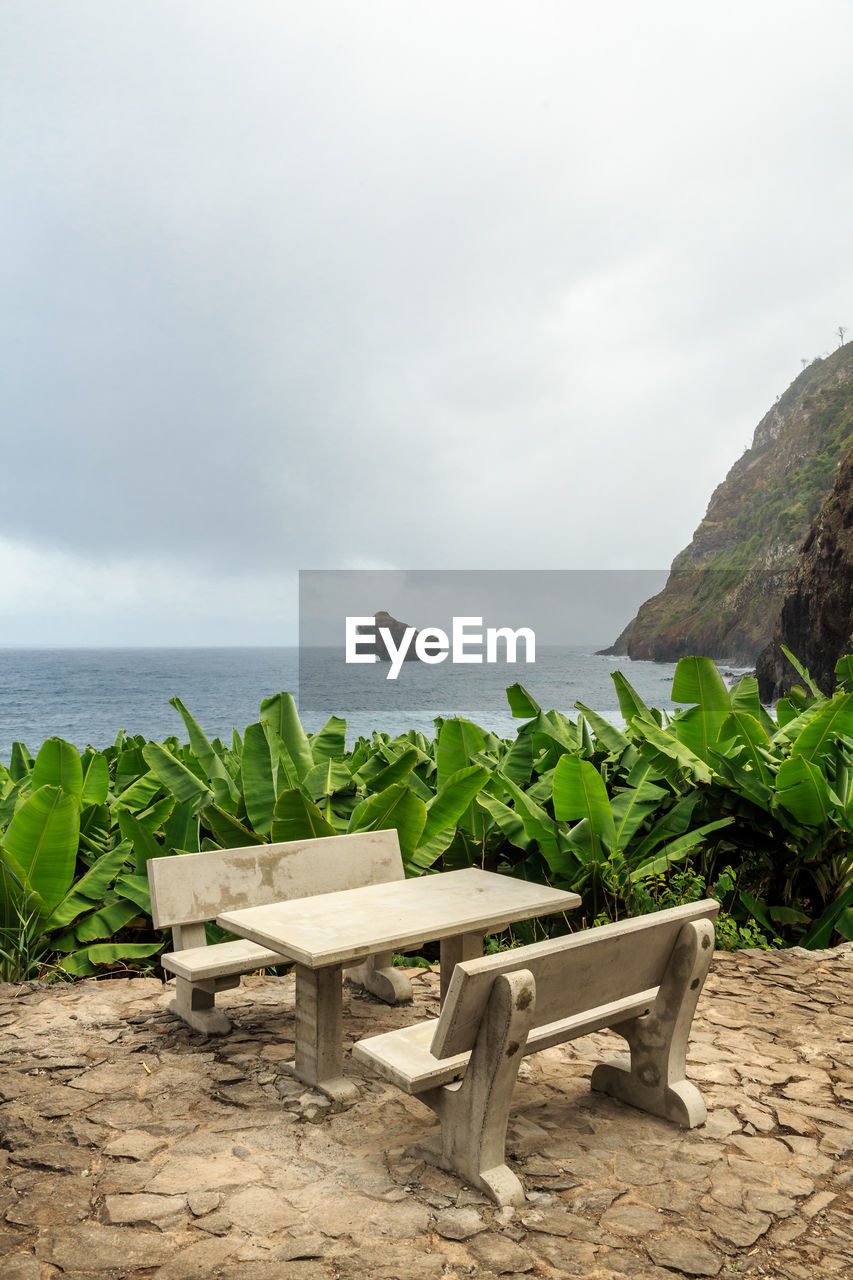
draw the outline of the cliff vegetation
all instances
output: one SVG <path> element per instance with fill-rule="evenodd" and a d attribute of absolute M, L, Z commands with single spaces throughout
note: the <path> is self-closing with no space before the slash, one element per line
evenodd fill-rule
<path fill-rule="evenodd" d="M 809 669 L 818 688 L 826 694 L 833 688 L 837 661 L 849 651 L 853 624 L 853 450 L 844 459 L 833 487 L 803 545 L 796 565 L 789 579 L 772 641 L 759 656 L 756 671 L 762 701 L 769 702 L 787 692 L 801 680 L 800 674 L 785 653 L 785 649 L 796 653 Z"/>
<path fill-rule="evenodd" d="M 712 495 L 709 506 L 688 547 L 675 558 L 664 590 L 644 604 L 608 652 L 642 660 L 673 661 L 692 653 L 744 665 L 752 664 L 772 638 L 798 552 L 835 482 L 841 462 L 853 445 L 853 343 L 847 343 L 829 356 L 808 365 L 758 424 L 753 441 Z"/>

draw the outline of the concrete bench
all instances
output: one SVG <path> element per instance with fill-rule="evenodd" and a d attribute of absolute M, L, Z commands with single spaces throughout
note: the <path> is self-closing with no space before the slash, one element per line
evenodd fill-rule
<path fill-rule="evenodd" d="M 163 968 L 176 975 L 176 995 L 169 1007 L 192 1028 L 204 1034 L 224 1034 L 231 1029 L 225 1013 L 214 1005 L 217 992 L 238 986 L 241 975 L 272 965 L 291 963 L 282 954 L 242 939 L 206 945 L 205 922 L 213 921 L 220 912 L 399 880 L 405 878 L 397 833 L 394 829 L 308 840 L 184 854 L 148 859 L 153 924 L 159 929 L 171 927 L 174 950 L 160 957 Z M 411 1000 L 411 985 L 405 975 L 392 968 L 392 956 L 390 952 L 372 956 L 346 975 L 391 1004 Z"/>
<path fill-rule="evenodd" d="M 630 1061 L 596 1065 L 591 1087 L 689 1128 L 702 1123 L 707 1111 L 697 1088 L 685 1079 L 685 1052 L 691 1021 L 712 958 L 717 901 L 706 900 L 457 964 L 439 1018 L 362 1040 L 353 1045 L 354 1056 L 407 1092 L 418 1096 L 439 1116 L 441 1135 L 418 1148 L 419 1154 L 489 1194 L 499 1205 L 524 1204 L 524 1188 L 505 1162 L 505 1139 L 513 1088 L 523 1056 L 604 1028 L 614 1028 L 630 1045 Z"/>

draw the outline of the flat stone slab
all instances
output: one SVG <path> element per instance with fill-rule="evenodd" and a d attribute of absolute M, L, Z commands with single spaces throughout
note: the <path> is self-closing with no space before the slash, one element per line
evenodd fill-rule
<path fill-rule="evenodd" d="M 580 905 L 579 895 L 471 867 L 434 876 L 415 877 L 239 910 L 219 912 L 218 923 L 260 945 L 270 947 L 305 965 L 348 964 L 374 952 L 383 952 L 467 932 L 488 932 L 498 922 L 514 922 L 562 911 L 571 911 Z"/>
<path fill-rule="evenodd" d="M 429 1110 L 346 1057 L 345 1074 L 359 1086 L 359 1101 L 343 1112 L 281 1074 L 294 1042 L 294 979 L 251 977 L 219 998 L 234 1026 L 230 1035 L 206 1041 L 166 1012 L 172 989 L 152 979 L 0 987 L 0 1275 L 6 1280 L 39 1280 L 55 1271 L 66 1280 L 193 1280 L 277 1280 L 286 1272 L 302 1280 L 445 1280 L 506 1275 L 668 1278 L 735 1274 L 801 1277 L 848 1274 L 853 1248 L 853 1034 L 853 945 L 826 952 L 716 954 L 695 1018 L 687 1059 L 709 1108 L 707 1124 L 686 1132 L 588 1089 L 592 1067 L 623 1048 L 616 1034 L 605 1031 L 527 1058 L 515 1091 L 506 1150 L 529 1195 L 524 1208 L 501 1210 L 457 1180 L 406 1153 L 437 1128 Z M 384 1005 L 354 988 L 344 991 L 343 1029 L 346 1043 L 437 1015 L 438 972 L 411 968 L 414 1007 Z"/>

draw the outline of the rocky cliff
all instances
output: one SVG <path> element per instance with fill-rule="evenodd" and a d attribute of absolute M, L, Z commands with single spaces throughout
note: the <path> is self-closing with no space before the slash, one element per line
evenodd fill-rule
<path fill-rule="evenodd" d="M 771 643 L 759 655 L 756 671 L 761 699 L 767 703 L 789 689 L 794 682 L 803 682 L 780 649 L 783 643 L 810 672 L 824 693 L 830 693 L 836 685 L 834 670 L 838 659 L 853 650 L 853 454 L 852 450 L 843 461 L 834 486 L 804 542 L 796 565 L 787 584 L 784 598 Z"/>
<path fill-rule="evenodd" d="M 671 662 L 687 654 L 699 654 L 742 665 L 752 664 L 771 639 L 797 553 L 837 476 L 839 463 L 853 445 L 853 341 L 806 367 L 757 426 L 752 444 L 713 493 L 706 514 L 689 545 L 674 559 L 665 589 L 644 604 L 607 653 Z"/>

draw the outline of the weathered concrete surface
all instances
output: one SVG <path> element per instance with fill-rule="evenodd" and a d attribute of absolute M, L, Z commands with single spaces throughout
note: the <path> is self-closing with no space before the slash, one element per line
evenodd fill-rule
<path fill-rule="evenodd" d="M 293 980 L 252 977 L 222 1000 L 236 1026 L 229 1037 L 204 1040 L 165 1011 L 164 988 L 153 979 L 0 988 L 0 1276 L 6 1280 L 307 1280 L 425 1280 L 469 1276 L 587 1277 L 591 1280 L 654 1280 L 713 1275 L 796 1280 L 853 1276 L 853 944 L 829 952 L 716 955 L 699 1007 L 688 1054 L 689 1073 L 709 1103 L 707 1124 L 687 1132 L 589 1090 L 591 1067 L 622 1042 L 607 1032 L 530 1057 L 522 1066 L 509 1130 L 508 1157 L 528 1191 L 525 1207 L 501 1210 L 451 1177 L 404 1155 L 405 1148 L 435 1128 L 431 1112 L 347 1059 L 346 1070 L 362 1089 L 359 1103 L 343 1112 L 289 1078 L 282 1066 L 293 1054 Z M 438 974 L 415 973 L 415 1007 L 389 1007 L 349 987 L 343 1000 L 347 1041 L 437 1014 Z"/>

